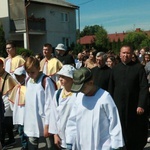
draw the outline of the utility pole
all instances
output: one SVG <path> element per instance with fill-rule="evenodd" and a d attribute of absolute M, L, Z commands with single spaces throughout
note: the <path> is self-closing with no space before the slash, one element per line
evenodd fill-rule
<path fill-rule="evenodd" d="M 25 0 L 25 22 L 26 32 L 24 34 L 24 48 L 29 49 L 30 49 L 30 44 L 29 41 L 30 43 L 29 36 L 29 32 L 28 25 L 28 21 L 27 8 L 30 4 L 30 0 Z"/>
<path fill-rule="evenodd" d="M 78 23 L 79 35 L 79 44 L 80 42 L 80 7 L 78 7 Z"/>

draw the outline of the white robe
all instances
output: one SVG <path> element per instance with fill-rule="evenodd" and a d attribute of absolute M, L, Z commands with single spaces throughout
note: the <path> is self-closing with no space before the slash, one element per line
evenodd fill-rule
<path fill-rule="evenodd" d="M 12 117 L 13 113 L 12 111 L 13 109 L 13 105 L 9 100 L 9 93 L 8 93 L 2 96 L 2 98 L 4 103 L 5 111 L 4 116 L 7 117 Z"/>
<path fill-rule="evenodd" d="M 76 95 L 77 95 L 76 93 L 72 93 L 72 95 L 65 98 L 62 98 L 62 95 L 63 91 L 62 93 L 63 89 L 61 92 L 58 101 L 59 99 L 59 106 L 57 103 L 56 97 L 57 91 L 56 91 L 54 96 L 53 98 L 53 102 L 51 111 L 51 115 L 49 125 L 49 133 L 56 134 L 58 134 L 61 139 L 61 147 L 66 148 L 65 132 L 67 120 L 69 116 L 73 105 L 76 99 Z"/>
<path fill-rule="evenodd" d="M 100 88 L 94 96 L 86 96 L 82 93 L 79 93 L 76 100 L 75 104 L 73 108 L 70 116 L 67 123 L 66 130 L 66 143 L 68 144 L 72 144 L 76 139 L 76 144 L 77 150 L 111 150 L 112 148 L 116 148 L 123 147 L 124 143 L 120 121 L 117 109 L 109 93 L 101 89 Z"/>
<path fill-rule="evenodd" d="M 49 77 L 46 78 L 46 82 L 45 91 L 41 84 L 44 73 L 36 83 L 32 83 L 30 78 L 29 81 L 28 79 L 27 86 L 25 100 L 25 106 L 24 125 L 24 130 L 25 134 L 29 137 L 35 137 L 40 138 L 38 137 L 43 136 L 44 126 L 47 125 L 48 125 L 50 116 L 50 108 L 53 95 L 54 95 L 55 89 L 54 85 Z"/>
<path fill-rule="evenodd" d="M 19 101 L 19 97 L 18 99 L 19 95 L 19 93 L 20 89 L 18 88 L 17 90 L 15 99 L 13 107 L 13 124 L 16 125 L 23 125 L 24 119 L 24 110 L 25 106 L 24 105 L 20 106 L 18 105 Z"/>

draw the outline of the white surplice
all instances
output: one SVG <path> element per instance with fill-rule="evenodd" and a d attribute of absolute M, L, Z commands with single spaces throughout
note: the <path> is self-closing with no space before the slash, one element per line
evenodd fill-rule
<path fill-rule="evenodd" d="M 44 125 L 48 125 L 50 116 L 50 110 L 52 98 L 54 94 L 55 90 L 54 85 L 50 78 L 48 76 L 46 79 L 46 83 L 45 90 L 43 87 L 41 83 L 43 78 L 44 74 L 43 74 L 36 83 L 31 82 L 32 79 L 29 79 L 27 83 L 26 95 L 25 100 L 25 105 L 24 124 L 24 131 L 27 136 L 31 137 L 35 137 L 40 138 L 38 137 L 43 136 L 43 133 Z"/>
<path fill-rule="evenodd" d="M 62 96 L 63 90 L 62 90 L 59 97 L 58 101 L 57 103 L 56 97 L 57 97 L 56 95 L 58 91 L 56 91 L 54 96 L 53 98 L 53 102 L 52 106 L 50 119 L 49 126 L 49 132 L 53 134 L 58 134 L 61 139 L 61 147 L 66 148 L 65 132 L 66 126 L 67 121 L 69 116 L 72 109 L 72 107 L 76 99 L 76 95 L 78 94 L 74 93 L 71 93 L 73 94 L 69 96 L 64 98 Z"/>
<path fill-rule="evenodd" d="M 116 148 L 123 147 L 124 143 L 121 126 L 118 111 L 109 93 L 101 89 L 99 89 L 94 96 L 86 96 L 82 93 L 79 93 L 76 100 L 74 105 L 70 116 L 67 123 L 66 132 L 66 143 L 69 144 L 73 144 L 76 140 L 76 149 L 79 150 L 111 150 L 112 148 Z"/>

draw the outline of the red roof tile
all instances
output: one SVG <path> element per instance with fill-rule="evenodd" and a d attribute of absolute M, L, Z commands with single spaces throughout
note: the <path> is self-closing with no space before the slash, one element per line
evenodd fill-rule
<path fill-rule="evenodd" d="M 86 35 L 88 36 L 81 37 L 80 40 L 77 40 L 77 43 L 79 43 L 83 45 L 90 44 L 94 43 L 95 41 L 95 35 Z M 118 42 L 119 38 L 121 42 L 122 40 L 123 42 L 124 36 L 125 38 L 125 33 L 117 33 L 113 34 L 108 34 L 108 37 L 111 42 L 116 41 L 114 42 Z"/>
<path fill-rule="evenodd" d="M 119 38 L 121 42 L 122 42 L 126 34 L 127 33 L 122 32 L 124 33 L 118 33 L 112 34 L 108 34 L 108 39 L 109 37 L 110 42 L 114 42 L 112 41 L 118 42 Z"/>
<path fill-rule="evenodd" d="M 95 41 L 95 35 L 86 35 L 88 36 L 81 37 L 80 40 L 77 40 L 77 43 L 79 43 L 83 45 L 90 44 L 94 43 Z M 124 32 L 122 33 L 120 33 L 108 34 L 108 39 L 109 37 L 110 42 L 114 42 L 112 41 L 118 42 L 119 38 L 121 42 L 124 40 L 126 33 Z M 150 31 L 143 31 L 146 33 L 149 35 L 150 35 Z M 138 28 L 134 31 L 139 32 L 140 30 L 140 28 Z"/>
<path fill-rule="evenodd" d="M 79 43 L 83 45 L 87 44 L 91 44 L 94 43 L 95 39 L 95 35 L 89 35 L 87 36 L 81 37 L 80 40 L 76 41 Z"/>

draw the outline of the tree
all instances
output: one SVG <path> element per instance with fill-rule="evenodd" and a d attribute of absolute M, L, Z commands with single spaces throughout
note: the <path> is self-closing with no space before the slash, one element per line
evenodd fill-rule
<path fill-rule="evenodd" d="M 140 46 L 141 48 L 145 48 L 150 49 L 150 37 L 147 37 L 146 39 L 141 42 Z"/>
<path fill-rule="evenodd" d="M 105 51 L 106 52 L 108 50 L 109 46 L 109 40 L 107 35 L 107 31 L 101 26 L 99 26 L 99 28 L 95 35 L 96 36 L 95 40 L 96 48 L 100 51 Z"/>
<path fill-rule="evenodd" d="M 78 28 L 76 31 L 76 39 L 79 39 L 80 37 L 80 30 Z"/>
<path fill-rule="evenodd" d="M 96 25 L 92 26 L 85 26 L 85 28 L 83 30 L 82 32 L 81 30 L 80 37 L 82 37 L 86 35 L 95 35 L 98 31 L 100 27 L 99 25 Z"/>
<path fill-rule="evenodd" d="M 2 25 L 0 25 L 0 56 L 4 57 L 8 56 L 7 55 L 5 48 L 6 40 L 5 41 L 5 36 Z"/>
<path fill-rule="evenodd" d="M 147 43 L 148 44 L 146 41 L 150 41 L 147 39 L 149 39 L 148 35 L 142 31 L 138 32 L 134 31 L 136 32 L 130 32 L 125 36 L 124 41 L 123 43 L 129 45 L 130 45 L 134 48 L 132 49 L 141 49 L 142 44 L 143 45 L 147 46 L 149 45 L 144 45 Z M 142 43 L 143 42 L 145 43 Z"/>
<path fill-rule="evenodd" d="M 33 55 L 35 55 L 32 53 L 34 52 L 28 49 L 26 49 L 22 47 L 17 47 L 16 50 L 17 55 L 22 55 L 23 54 L 28 56 Z"/>
<path fill-rule="evenodd" d="M 76 55 L 80 52 L 82 52 L 83 46 L 81 44 L 77 44 L 73 46 L 73 50 Z"/>

